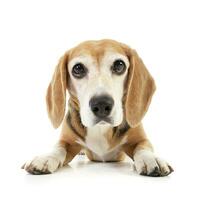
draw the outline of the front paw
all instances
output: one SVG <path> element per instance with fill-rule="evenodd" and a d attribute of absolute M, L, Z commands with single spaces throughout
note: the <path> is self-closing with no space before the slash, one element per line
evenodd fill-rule
<path fill-rule="evenodd" d="M 60 166 L 61 164 L 58 159 L 52 156 L 39 156 L 37 157 L 36 157 L 31 161 L 25 163 L 22 167 L 22 169 L 24 169 L 31 174 L 37 175 L 44 174 L 48 174 L 52 173 L 57 170 Z"/>
<path fill-rule="evenodd" d="M 155 156 L 151 151 L 145 150 L 140 150 L 135 153 L 134 158 L 136 171 L 141 175 L 151 176 L 153 177 L 166 176 L 173 172 L 173 170 L 171 166 L 168 163 L 161 159 Z"/>

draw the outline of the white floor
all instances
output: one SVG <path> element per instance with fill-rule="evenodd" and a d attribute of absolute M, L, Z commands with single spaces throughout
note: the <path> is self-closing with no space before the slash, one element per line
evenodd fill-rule
<path fill-rule="evenodd" d="M 195 179 L 197 178 L 198 168 L 193 172 L 189 170 L 183 172 L 187 167 L 186 165 L 184 169 L 180 169 L 176 171 L 168 177 L 156 178 L 146 177 L 137 175 L 134 170 L 132 162 L 127 158 L 124 162 L 118 163 L 99 163 L 91 162 L 83 155 L 79 155 L 69 165 L 50 175 L 31 175 L 20 169 L 15 166 L 8 166 L 7 171 L 3 171 L 1 172 L 3 176 L 2 189 L 0 194 L 3 198 L 0 199 L 21 199 L 19 200 L 28 199 L 126 199 L 169 199 L 179 198 L 192 199 L 199 199 L 198 187 L 195 183 Z"/>

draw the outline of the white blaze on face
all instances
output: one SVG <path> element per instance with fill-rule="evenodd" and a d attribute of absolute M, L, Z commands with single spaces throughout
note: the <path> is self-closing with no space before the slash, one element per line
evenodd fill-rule
<path fill-rule="evenodd" d="M 68 67 L 71 81 L 76 91 L 77 97 L 80 103 L 80 110 L 81 120 L 84 126 L 90 127 L 95 125 L 95 117 L 93 113 L 90 108 L 89 103 L 90 100 L 93 96 L 108 95 L 113 98 L 114 102 L 113 108 L 109 116 L 113 122 L 112 126 L 117 126 L 121 123 L 123 119 L 122 100 L 123 95 L 124 83 L 127 73 L 129 65 L 128 59 L 125 55 L 113 52 L 107 52 L 100 61 L 99 64 L 96 59 L 90 55 L 83 55 L 74 58 L 69 62 Z M 75 78 L 71 73 L 73 66 L 78 63 L 82 63 L 88 70 L 88 72 L 86 76 L 80 79 Z M 126 70 L 123 74 L 119 75 L 113 74 L 111 70 L 111 67 L 115 61 L 119 59 L 123 60 L 126 66 Z"/>

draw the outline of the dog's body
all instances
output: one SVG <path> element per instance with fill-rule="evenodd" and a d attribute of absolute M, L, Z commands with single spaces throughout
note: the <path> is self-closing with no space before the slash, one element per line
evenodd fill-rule
<path fill-rule="evenodd" d="M 141 121 L 148 108 L 155 89 L 154 81 L 136 52 L 124 44 L 111 40 L 102 40 L 98 41 L 87 41 L 68 51 L 60 60 L 48 89 L 47 94 L 47 106 L 49 117 L 54 127 L 57 128 L 63 120 L 62 130 L 59 141 L 52 152 L 47 155 L 37 157 L 23 166 L 29 173 L 36 174 L 52 173 L 62 166 L 68 163 L 84 148 L 88 157 L 91 161 L 122 161 L 126 154 L 134 160 L 136 169 L 139 174 L 154 176 L 164 176 L 170 174 L 173 170 L 166 162 L 155 156 L 152 151 L 152 147 L 144 132 Z M 70 95 L 69 102 L 69 109 L 67 114 L 64 118 L 65 113 L 66 93 L 67 88 Z"/>

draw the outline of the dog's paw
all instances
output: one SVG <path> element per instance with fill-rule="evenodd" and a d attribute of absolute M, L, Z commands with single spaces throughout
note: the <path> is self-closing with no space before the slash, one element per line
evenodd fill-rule
<path fill-rule="evenodd" d="M 139 150 L 139 151 L 135 153 L 134 158 L 136 171 L 141 175 L 151 176 L 153 177 L 166 176 L 173 172 L 173 170 L 172 168 L 168 163 L 161 159 L 155 156 L 151 151 L 145 150 Z"/>
<path fill-rule="evenodd" d="M 37 175 L 44 174 L 49 174 L 54 172 L 59 168 L 61 164 L 59 160 L 56 158 L 52 156 L 37 156 L 39 157 L 35 157 L 33 160 L 26 163 L 22 166 L 22 169 L 24 169 L 31 174 Z"/>

